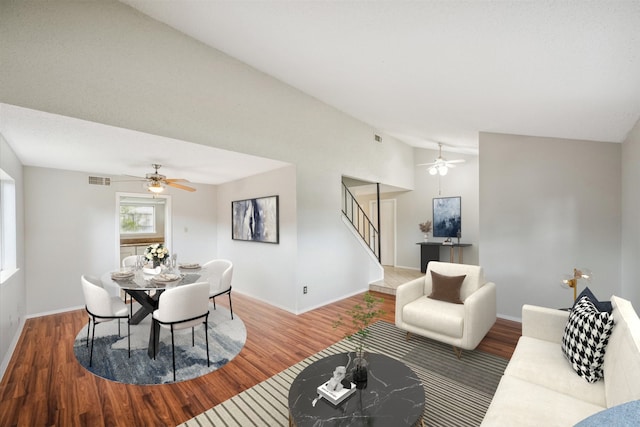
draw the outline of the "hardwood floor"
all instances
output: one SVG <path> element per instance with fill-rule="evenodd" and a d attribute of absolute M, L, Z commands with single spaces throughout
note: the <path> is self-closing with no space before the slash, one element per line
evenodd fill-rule
<path fill-rule="evenodd" d="M 346 329 L 334 329 L 332 325 L 338 314 L 343 313 L 361 299 L 361 294 L 297 316 L 237 293 L 232 296 L 234 312 L 243 320 L 247 329 L 247 342 L 240 354 L 223 368 L 200 378 L 175 384 L 147 386 L 124 385 L 99 378 L 88 372 L 76 361 L 73 351 L 74 338 L 87 321 L 85 310 L 80 310 L 27 320 L 15 352 L 0 385 L 0 426 L 103 426 L 171 426 L 179 424 L 242 391 L 262 381 L 343 338 Z M 520 323 L 499 319 L 480 345 L 478 349 L 509 359 L 521 332 Z M 387 294 L 373 293 L 384 300 L 385 320 L 393 322 L 395 297 Z M 224 298 L 218 304 L 229 304 Z"/>

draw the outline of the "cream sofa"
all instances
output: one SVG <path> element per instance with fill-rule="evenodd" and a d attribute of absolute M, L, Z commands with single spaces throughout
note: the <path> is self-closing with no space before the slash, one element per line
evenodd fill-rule
<path fill-rule="evenodd" d="M 460 357 L 458 349 L 474 349 L 480 342 L 496 321 L 496 285 L 485 280 L 482 267 L 478 266 L 431 261 L 428 265 L 426 275 L 399 286 L 396 291 L 395 323 L 401 329 L 442 342 L 451 344 Z M 460 290 L 460 298 L 464 304 L 458 304 L 427 298 L 432 289 L 432 270 L 442 275 L 451 276 L 466 275 Z"/>
<path fill-rule="evenodd" d="M 604 356 L 604 379 L 591 384 L 578 376 L 564 356 L 560 345 L 569 313 L 561 310 L 525 305 L 522 310 L 522 336 L 506 369 L 481 426 L 572 426 L 584 419 L 584 425 L 604 425 L 585 419 L 599 412 L 640 398 L 640 321 L 629 301 L 613 296 L 611 300 L 613 308 L 612 314 L 615 322 Z M 640 423 L 640 414 L 635 413 L 636 422 Z M 597 414 L 591 419 L 609 414 Z M 635 425 L 622 423 L 616 425 Z"/>

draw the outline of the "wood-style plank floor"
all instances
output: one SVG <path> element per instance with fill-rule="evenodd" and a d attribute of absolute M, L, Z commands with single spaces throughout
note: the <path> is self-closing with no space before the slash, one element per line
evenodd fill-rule
<path fill-rule="evenodd" d="M 84 309 L 27 320 L 16 349 L 0 385 L 0 426 L 173 426 L 181 423 L 240 392 L 262 381 L 343 338 L 345 329 L 335 330 L 332 325 L 339 313 L 343 313 L 361 299 L 361 294 L 300 315 L 292 314 L 251 298 L 233 293 L 233 310 L 244 322 L 247 329 L 247 342 L 240 354 L 223 368 L 200 378 L 175 384 L 147 386 L 124 385 L 97 377 L 85 370 L 77 361 L 73 352 L 74 338 L 87 321 Z M 521 331 L 520 323 L 499 319 L 478 348 L 505 358 L 510 358 Z M 394 321 L 395 296 L 379 293 L 373 294 L 384 299 L 385 320 Z M 222 298 L 218 304 L 229 303 Z"/>

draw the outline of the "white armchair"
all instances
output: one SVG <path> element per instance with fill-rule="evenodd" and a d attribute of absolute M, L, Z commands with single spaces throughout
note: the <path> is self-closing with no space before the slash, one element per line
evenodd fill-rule
<path fill-rule="evenodd" d="M 485 281 L 483 268 L 479 266 L 430 261 L 425 276 L 406 283 L 397 288 L 395 318 L 396 326 L 407 331 L 407 339 L 413 333 L 452 345 L 457 356 L 461 356 L 461 349 L 471 350 L 477 346 L 496 321 L 496 288 L 494 283 Z M 433 285 L 431 271 L 447 276 L 457 276 L 466 275 L 460 289 L 460 298 L 462 305 L 426 297 L 431 294 Z"/>

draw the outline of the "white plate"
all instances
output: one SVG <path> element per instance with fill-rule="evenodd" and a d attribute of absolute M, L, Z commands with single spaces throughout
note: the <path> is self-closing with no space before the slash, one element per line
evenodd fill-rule
<path fill-rule="evenodd" d="M 176 274 L 167 273 L 163 273 L 156 276 L 152 279 L 152 281 L 159 282 L 170 282 L 177 281 L 181 279 L 181 276 Z"/>
<path fill-rule="evenodd" d="M 194 264 L 182 264 L 181 263 L 180 268 L 185 269 L 197 269 L 201 267 L 200 264 L 196 263 Z"/>
<path fill-rule="evenodd" d="M 112 273 L 111 274 L 111 278 L 114 279 L 126 279 L 131 277 L 135 275 L 134 274 L 133 272 L 114 272 Z"/>

